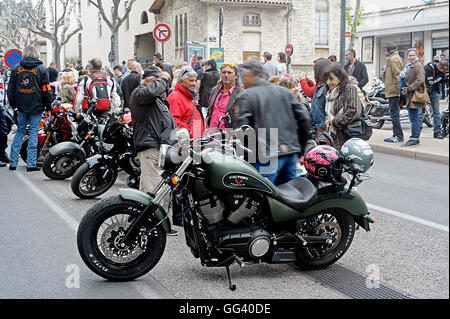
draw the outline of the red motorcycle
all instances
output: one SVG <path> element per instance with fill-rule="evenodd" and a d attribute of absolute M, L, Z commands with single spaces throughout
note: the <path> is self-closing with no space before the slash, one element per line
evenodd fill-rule
<path fill-rule="evenodd" d="M 52 109 L 48 118 L 43 117 L 41 121 L 41 128 L 38 133 L 38 140 L 37 163 L 42 164 L 44 158 L 50 148 L 58 143 L 71 140 L 73 136 L 73 123 L 72 116 L 75 122 L 78 114 L 71 110 L 72 105 L 68 104 L 61 104 L 61 101 L 55 100 L 52 105 Z M 28 131 L 24 138 L 20 154 L 23 161 L 27 162 L 27 153 L 29 136 Z"/>

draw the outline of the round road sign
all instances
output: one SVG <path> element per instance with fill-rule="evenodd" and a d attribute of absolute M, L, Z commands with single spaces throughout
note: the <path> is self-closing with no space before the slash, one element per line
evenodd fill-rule
<path fill-rule="evenodd" d="M 13 50 L 9 50 L 5 55 L 5 64 L 10 68 L 12 68 L 21 62 L 23 58 L 22 57 L 22 53 L 21 51 L 16 49 L 11 49 Z"/>
<path fill-rule="evenodd" d="M 154 28 L 153 35 L 155 39 L 156 40 L 160 42 L 164 42 L 168 41 L 171 35 L 171 31 L 168 25 L 166 24 L 159 24 Z"/>
<path fill-rule="evenodd" d="M 290 44 L 289 43 L 286 47 L 285 51 L 286 55 L 291 56 L 293 55 L 294 49 L 292 45 Z"/>

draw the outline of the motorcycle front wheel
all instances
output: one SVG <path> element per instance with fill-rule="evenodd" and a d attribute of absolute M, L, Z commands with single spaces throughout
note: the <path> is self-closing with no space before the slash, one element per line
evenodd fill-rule
<path fill-rule="evenodd" d="M 64 180 L 70 177 L 75 173 L 78 168 L 84 161 L 80 156 L 73 153 L 69 153 L 61 154 L 54 156 L 49 153 L 45 156 L 42 166 L 42 170 L 45 175 L 49 178 L 53 180 Z"/>
<path fill-rule="evenodd" d="M 433 116 L 431 106 L 430 104 L 427 104 L 424 110 L 425 114 L 424 113 L 423 123 L 425 123 L 427 127 L 431 128 L 432 127 L 434 126 L 433 121 Z"/>
<path fill-rule="evenodd" d="M 26 163 L 27 163 L 28 149 L 29 136 L 27 135 L 26 135 L 23 140 L 22 145 L 20 152 L 20 156 L 22 160 Z M 38 144 L 36 161 L 38 162 L 36 163 L 42 163 L 44 158 L 45 154 L 43 154 L 41 146 Z"/>
<path fill-rule="evenodd" d="M 296 256 L 296 260 L 295 264 L 300 268 L 306 270 L 313 270 L 325 268 L 338 261 L 346 252 L 352 243 L 355 231 L 355 221 L 352 215 L 344 211 L 336 209 L 324 211 L 307 219 L 300 233 L 305 236 L 320 236 L 332 238 L 332 243 L 302 247 L 297 248 L 295 252 Z"/>
<path fill-rule="evenodd" d="M 102 165 L 101 164 L 90 167 L 88 163 L 84 163 L 81 167 L 79 167 L 72 178 L 71 185 L 72 190 L 75 195 L 82 199 L 93 199 L 107 192 L 114 184 L 118 175 L 117 169 Z"/>
<path fill-rule="evenodd" d="M 99 202 L 87 212 L 80 223 L 77 235 L 77 241 L 78 249 L 82 259 L 93 272 L 106 279 L 113 281 L 130 281 L 142 276 L 154 268 L 161 258 L 165 249 L 166 241 L 166 234 L 162 227 L 157 221 L 149 220 L 141 229 L 139 234 L 131 246 L 121 246 L 119 243 L 132 223 L 144 210 L 145 206 L 137 203 L 123 200 L 119 195 Z"/>

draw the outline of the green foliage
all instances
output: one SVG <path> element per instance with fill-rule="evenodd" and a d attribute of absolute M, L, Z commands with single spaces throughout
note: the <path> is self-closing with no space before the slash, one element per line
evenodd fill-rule
<path fill-rule="evenodd" d="M 357 28 L 362 25 L 362 21 L 363 21 L 362 17 L 364 13 L 365 8 L 361 6 L 360 9 L 355 11 L 352 7 L 348 6 L 346 9 L 346 22 L 347 24 L 350 28 L 351 35 L 352 35 L 356 34 Z"/>

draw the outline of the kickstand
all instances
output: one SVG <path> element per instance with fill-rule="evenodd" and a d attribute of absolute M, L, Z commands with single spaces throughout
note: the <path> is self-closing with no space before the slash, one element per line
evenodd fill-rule
<path fill-rule="evenodd" d="M 229 266 L 226 266 L 227 274 L 229 282 L 229 289 L 233 291 L 237 290 L 236 289 L 236 285 L 232 284 L 232 281 L 230 273 Z"/>

